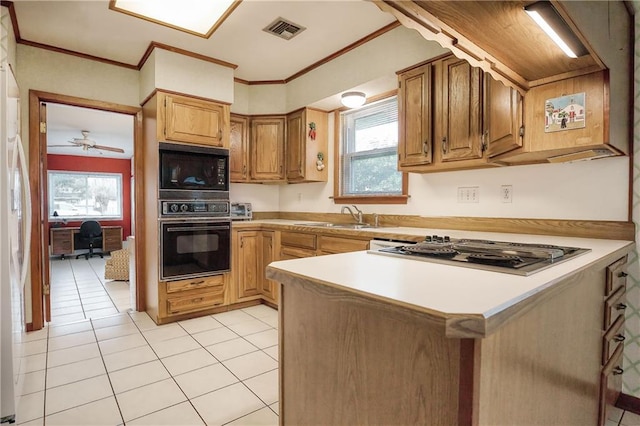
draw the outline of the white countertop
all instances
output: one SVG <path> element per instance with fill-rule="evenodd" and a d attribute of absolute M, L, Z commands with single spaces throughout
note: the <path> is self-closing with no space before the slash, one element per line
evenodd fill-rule
<path fill-rule="evenodd" d="M 480 316 L 486 319 L 553 286 L 564 278 L 606 259 L 611 263 L 633 248 L 633 242 L 627 241 L 531 235 L 414 228 L 377 228 L 374 232 L 381 233 L 416 235 L 447 235 L 453 238 L 469 238 L 519 242 L 552 244 L 592 249 L 591 251 L 526 277 L 516 275 L 427 262 L 418 260 L 377 255 L 364 251 L 274 262 L 269 265 L 269 272 L 286 285 L 288 276 L 314 283 L 338 288 L 441 317 L 446 319 L 458 316 L 469 317 Z"/>

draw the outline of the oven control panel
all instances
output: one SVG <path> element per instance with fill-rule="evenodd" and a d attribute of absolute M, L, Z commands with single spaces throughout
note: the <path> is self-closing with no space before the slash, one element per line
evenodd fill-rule
<path fill-rule="evenodd" d="M 161 217 L 179 217 L 183 216 L 190 217 L 229 217 L 230 213 L 230 204 L 228 201 L 214 200 L 199 201 L 177 200 L 165 200 L 160 202 L 160 213 Z"/>

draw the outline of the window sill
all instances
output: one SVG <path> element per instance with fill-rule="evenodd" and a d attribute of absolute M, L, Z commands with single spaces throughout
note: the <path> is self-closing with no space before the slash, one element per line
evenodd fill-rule
<path fill-rule="evenodd" d="M 392 195 L 388 196 L 343 196 L 333 197 L 334 203 L 337 204 L 407 204 L 409 196 L 407 195 Z"/>

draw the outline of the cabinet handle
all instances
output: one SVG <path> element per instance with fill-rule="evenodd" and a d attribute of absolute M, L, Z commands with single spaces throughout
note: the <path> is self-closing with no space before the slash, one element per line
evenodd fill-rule
<path fill-rule="evenodd" d="M 222 129 L 220 129 L 218 133 L 218 139 L 221 140 L 222 138 Z"/>
<path fill-rule="evenodd" d="M 617 342 L 622 342 L 626 340 L 626 337 L 624 335 L 618 334 L 614 336 L 613 340 Z"/>
<path fill-rule="evenodd" d="M 244 166 L 243 164 L 243 169 L 242 173 L 243 177 L 246 177 L 246 173 L 247 169 L 246 163 Z"/>
<path fill-rule="evenodd" d="M 624 370 L 619 366 L 618 366 L 614 368 L 612 372 L 615 375 L 619 375 L 623 374 Z"/>
<path fill-rule="evenodd" d="M 424 154 L 428 154 L 429 150 L 429 142 L 427 138 L 423 144 L 423 152 Z"/>
<path fill-rule="evenodd" d="M 198 303 L 203 301 L 203 299 L 201 296 L 200 298 L 196 298 L 192 299 L 193 304 L 194 303 Z"/>
<path fill-rule="evenodd" d="M 199 280 L 201 281 L 195 281 L 190 283 L 190 285 L 197 285 L 201 284 L 205 282 L 204 280 Z"/>
<path fill-rule="evenodd" d="M 623 278 L 627 277 L 628 275 L 627 273 L 623 271 L 624 272 L 620 272 L 618 275 L 618 277 Z"/>
<path fill-rule="evenodd" d="M 442 138 L 442 148 L 443 154 L 446 154 L 447 150 L 447 138 L 446 136 Z"/>
<path fill-rule="evenodd" d="M 620 303 L 615 306 L 616 311 L 617 310 L 625 310 L 627 307 L 627 305 L 623 303 Z"/>

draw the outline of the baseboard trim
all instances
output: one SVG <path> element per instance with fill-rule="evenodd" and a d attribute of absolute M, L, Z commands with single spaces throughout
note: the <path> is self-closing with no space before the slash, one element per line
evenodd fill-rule
<path fill-rule="evenodd" d="M 615 405 L 619 408 L 628 411 L 632 412 L 640 416 L 640 398 L 633 396 L 627 394 L 621 393 L 618 398 Z"/>

